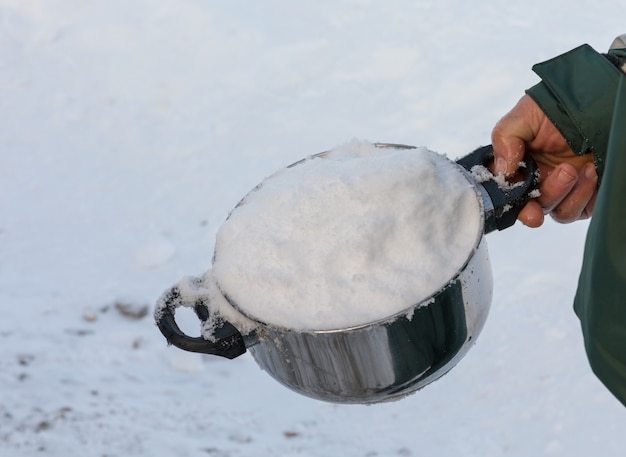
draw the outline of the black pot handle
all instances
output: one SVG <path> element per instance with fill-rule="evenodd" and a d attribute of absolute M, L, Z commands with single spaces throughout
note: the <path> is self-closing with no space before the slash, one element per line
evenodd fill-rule
<path fill-rule="evenodd" d="M 537 164 L 530 155 L 526 154 L 520 170 L 523 180 L 502 188 L 494 179 L 483 180 L 480 184 L 488 194 L 493 206 L 492 213 L 486 212 L 485 234 L 496 229 L 502 230 L 511 226 L 516 222 L 519 213 L 531 197 L 531 193 L 536 187 L 539 176 Z M 475 172 L 474 167 L 478 166 L 487 167 L 494 157 L 493 145 L 488 145 L 479 148 L 467 155 L 457 160 L 458 164 L 462 166 L 471 173 Z"/>
<path fill-rule="evenodd" d="M 174 286 L 159 299 L 163 301 L 159 305 L 155 314 L 155 319 L 158 327 L 169 343 L 185 351 L 216 355 L 232 359 L 246 352 L 246 347 L 243 336 L 231 323 L 221 320 L 214 332 L 214 342 L 201 337 L 191 337 L 187 335 L 180 329 L 175 320 L 175 309 L 183 304 L 178 287 Z M 211 315 L 204 298 L 198 298 L 193 307 L 200 321 L 205 322 Z"/>

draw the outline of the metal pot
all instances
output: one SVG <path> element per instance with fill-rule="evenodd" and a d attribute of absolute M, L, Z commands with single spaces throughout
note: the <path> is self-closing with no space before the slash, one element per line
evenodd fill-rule
<path fill-rule="evenodd" d="M 474 166 L 485 166 L 493 157 L 492 146 L 485 146 L 456 161 L 474 187 L 482 210 L 482 227 L 477 236 L 473 251 L 464 264 L 450 279 L 447 285 L 410 309 L 382 320 L 355 327 L 329 331 L 296 331 L 272 326 L 259 322 L 255 331 L 243 336 L 231 323 L 223 321 L 215 333 L 215 341 L 188 336 L 179 329 L 174 317 L 175 309 L 181 305 L 192 306 L 201 321 L 206 321 L 209 317 L 206 301 L 202 298 L 191 304 L 182 302 L 180 291 L 175 286 L 162 295 L 155 317 L 159 328 L 170 344 L 187 351 L 211 354 L 233 359 L 249 350 L 260 367 L 285 386 L 301 394 L 320 400 L 339 403 L 373 403 L 397 399 L 414 392 L 447 373 L 465 355 L 480 333 L 488 315 L 492 297 L 492 276 L 484 234 L 512 226 L 537 181 L 537 165 L 528 157 L 522 182 L 503 189 L 494 180 L 478 183 L 470 172 Z M 411 149 L 415 147 L 395 144 L 376 144 L 376 146 Z"/>

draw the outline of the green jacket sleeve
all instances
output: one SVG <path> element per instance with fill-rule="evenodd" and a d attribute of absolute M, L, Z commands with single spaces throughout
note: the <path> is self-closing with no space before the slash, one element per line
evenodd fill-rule
<path fill-rule="evenodd" d="M 626 77 L 621 77 L 619 81 L 609 138 L 607 143 L 606 166 L 602 183 L 599 189 L 593 215 L 587 235 L 583 264 L 574 305 L 575 310 L 580 319 L 589 361 L 596 375 L 617 398 L 626 406 L 626 200 Z"/>
<path fill-rule="evenodd" d="M 600 54 L 587 45 L 583 45 L 565 54 L 534 66 L 533 70 L 542 78 L 542 82 L 531 88 L 527 91 L 565 138 L 574 152 L 580 155 L 592 152 L 599 178 L 603 175 L 608 138 L 618 81 L 623 77 L 622 72 Z"/>
<path fill-rule="evenodd" d="M 626 104 L 626 75 L 608 60 L 588 46 L 584 45 L 550 61 L 535 65 L 534 70 L 542 77 L 542 82 L 527 91 L 565 137 L 576 154 L 592 152 L 601 181 L 586 240 L 583 262 L 573 307 L 580 320 L 588 359 L 595 374 L 626 407 Z M 626 53 L 626 48 L 610 51 L 621 57 Z"/>

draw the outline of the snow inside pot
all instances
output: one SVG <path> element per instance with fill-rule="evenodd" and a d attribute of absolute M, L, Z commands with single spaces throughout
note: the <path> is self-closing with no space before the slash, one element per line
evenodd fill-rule
<path fill-rule="evenodd" d="M 427 149 L 401 145 L 354 142 L 287 166 L 262 182 L 241 200 L 218 231 L 212 269 L 201 277 L 186 278 L 165 292 L 156 304 L 155 319 L 168 342 L 184 350 L 234 358 L 249 349 L 258 364 L 279 382 L 302 394 L 321 400 L 343 403 L 372 403 L 395 399 L 418 390 L 453 368 L 475 341 L 487 318 L 492 296 L 492 282 L 485 233 L 512 225 L 536 181 L 535 165 L 528 162 L 523 181 L 517 185 L 498 185 L 484 167 L 494 153 L 488 145 L 455 162 Z M 173 316 L 178 306 L 192 306 L 202 323 L 201 337 L 191 337 L 180 331 Z"/>

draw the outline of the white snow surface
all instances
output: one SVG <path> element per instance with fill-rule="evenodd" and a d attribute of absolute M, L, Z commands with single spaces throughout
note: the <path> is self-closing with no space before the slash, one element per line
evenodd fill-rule
<path fill-rule="evenodd" d="M 563 226 L 550 222 L 535 231 L 518 225 L 488 236 L 495 288 L 492 310 L 477 344 L 447 376 L 402 401 L 366 407 L 328 404 L 299 396 L 273 381 L 248 354 L 229 360 L 189 353 L 167 346 L 145 307 L 151 307 L 167 286 L 210 267 L 216 230 L 242 196 L 275 169 L 354 138 L 425 146 L 454 159 L 489 141 L 491 127 L 537 79 L 530 66 L 586 42 L 602 52 L 624 28 L 622 0 L 509 2 L 320 0 L 316 2 L 156 0 L 81 2 L 62 0 L 0 0 L 0 294 L 3 309 L 0 327 L 0 452 L 1 456 L 347 456 L 623 456 L 626 445 L 624 409 L 590 372 L 572 305 L 587 224 Z M 197 318 L 185 308 L 177 315 L 187 333 L 200 334 Z"/>
<path fill-rule="evenodd" d="M 295 330 L 326 330 L 343 329 L 379 321 L 404 312 L 426 300 L 456 277 L 479 243 L 482 228 L 479 196 L 472 182 L 458 165 L 441 155 L 424 148 L 404 149 L 377 147 L 367 142 L 355 141 L 335 147 L 329 155 L 315 156 L 290 167 L 282 168 L 264 180 L 237 205 L 217 233 L 213 268 L 206 274 L 214 276 L 221 290 L 241 312 L 261 322 Z"/>

